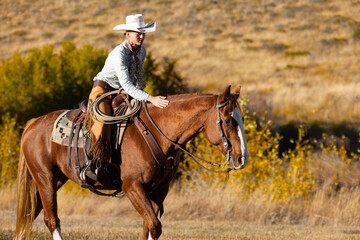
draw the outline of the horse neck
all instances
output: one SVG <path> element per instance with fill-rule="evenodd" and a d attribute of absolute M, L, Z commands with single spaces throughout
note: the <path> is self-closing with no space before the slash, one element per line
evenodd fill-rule
<path fill-rule="evenodd" d="M 198 133 L 203 130 L 205 125 L 206 121 L 211 113 L 211 109 L 215 111 L 216 97 L 215 95 L 205 94 L 201 95 L 197 94 L 192 94 L 188 95 L 181 95 L 169 97 L 170 105 L 165 109 L 160 110 L 159 113 L 162 113 L 160 118 L 156 120 L 161 124 L 161 128 L 166 135 L 171 139 L 179 143 L 180 144 L 184 144 Z"/>

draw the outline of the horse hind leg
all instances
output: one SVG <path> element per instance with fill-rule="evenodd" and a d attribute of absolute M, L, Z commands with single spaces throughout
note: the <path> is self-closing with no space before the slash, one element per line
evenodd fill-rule
<path fill-rule="evenodd" d="M 32 168 L 37 170 L 37 174 L 33 175 L 33 180 L 37 188 L 37 199 L 41 201 L 39 201 L 36 206 L 35 215 L 38 215 L 43 208 L 44 212 L 44 221 L 49 230 L 52 235 L 54 240 L 62 240 L 60 224 L 60 220 L 57 214 L 57 191 L 68 179 L 60 172 L 54 171 L 49 170 L 52 168 L 45 168 L 39 171 L 40 167 Z"/>
<path fill-rule="evenodd" d="M 36 191 L 36 201 L 35 216 L 34 218 L 35 220 L 40 213 L 42 209 L 43 211 L 43 207 L 41 199 L 39 192 L 40 191 Z M 61 181 L 59 180 L 57 183 L 57 190 L 58 190 L 65 184 L 68 179 L 67 178 Z"/>
<path fill-rule="evenodd" d="M 50 232 L 53 236 L 54 239 L 62 239 L 60 229 L 60 221 L 57 215 L 57 209 L 56 190 L 51 186 L 41 186 L 43 187 L 39 189 L 39 192 L 44 212 L 44 221 Z M 40 212 L 39 209 L 38 212 Z"/>
<path fill-rule="evenodd" d="M 32 222 L 36 218 L 45 205 L 45 214 L 47 218 L 46 222 L 51 223 L 47 225 L 52 234 L 56 230 L 57 226 L 51 227 L 52 220 L 48 216 L 52 216 L 52 219 L 57 219 L 56 208 L 56 190 L 62 186 L 68 179 L 64 176 L 58 178 L 61 179 L 53 185 L 49 180 L 45 178 L 37 179 L 32 177 L 25 161 L 25 158 L 21 151 L 19 160 L 18 179 L 17 209 L 17 217 L 15 239 L 19 239 L 30 238 L 30 231 Z M 49 196 L 47 192 L 48 191 L 52 192 L 52 198 L 41 196 Z M 41 186 L 42 191 L 36 191 Z M 41 185 L 37 184 L 41 181 Z M 62 239 L 58 237 L 54 239 Z M 40 176 L 38 173 L 36 176 Z"/>
<path fill-rule="evenodd" d="M 47 187 L 40 190 L 39 191 L 39 195 L 41 199 L 42 207 L 44 210 L 44 221 L 50 232 L 51 233 L 54 240 L 61 240 L 63 239 L 61 234 L 60 219 L 58 218 L 57 211 L 57 190 L 68 180 L 66 179 L 61 181 L 57 181 L 57 183 L 53 184 L 48 183 Z"/>

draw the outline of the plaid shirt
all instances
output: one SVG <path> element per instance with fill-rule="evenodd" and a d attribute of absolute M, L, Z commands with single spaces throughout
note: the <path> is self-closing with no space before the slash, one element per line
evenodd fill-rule
<path fill-rule="evenodd" d="M 107 82 L 110 86 L 116 89 L 122 88 L 131 96 L 136 99 L 140 101 L 146 101 L 149 95 L 143 90 L 146 86 L 143 68 L 146 54 L 146 48 L 142 45 L 138 49 L 133 50 L 127 39 L 125 41 L 116 47 L 109 54 L 105 62 L 103 69 L 95 76 L 93 80 L 99 80 Z"/>

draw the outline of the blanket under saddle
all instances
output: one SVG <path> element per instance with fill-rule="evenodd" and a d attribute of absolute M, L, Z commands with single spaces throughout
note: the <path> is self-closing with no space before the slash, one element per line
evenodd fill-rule
<path fill-rule="evenodd" d="M 51 136 L 51 141 L 52 141 L 59 144 L 64 146 L 68 146 L 70 137 L 71 129 L 73 120 L 69 118 L 69 113 L 70 115 L 72 110 L 66 110 L 57 118 L 54 124 Z M 86 130 L 84 127 L 79 133 L 78 147 L 83 149 L 84 145 L 84 134 L 86 134 Z"/>

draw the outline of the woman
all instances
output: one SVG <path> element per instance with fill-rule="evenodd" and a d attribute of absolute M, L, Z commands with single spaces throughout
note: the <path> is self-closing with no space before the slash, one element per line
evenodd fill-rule
<path fill-rule="evenodd" d="M 90 103 L 105 93 L 111 91 L 122 88 L 132 97 L 140 101 L 148 101 L 157 107 L 162 108 L 168 106 L 168 100 L 162 96 L 152 96 L 144 91 L 145 86 L 144 67 L 144 62 L 146 55 L 146 51 L 143 45 L 146 33 L 154 32 L 156 28 L 156 24 L 155 20 L 145 25 L 143 16 L 141 14 L 131 15 L 126 17 L 126 24 L 119 24 L 112 29 L 117 32 L 125 32 L 126 40 L 109 53 L 103 68 L 94 78 L 94 85 L 89 97 Z M 99 166 L 99 162 L 109 162 L 111 157 L 111 147 L 110 136 L 111 138 L 110 126 L 97 122 L 93 122 L 88 116 L 87 127 L 90 133 L 91 143 L 90 152 Z M 111 113 L 111 101 L 108 98 L 101 103 L 99 107 L 101 111 L 108 115 Z"/>

